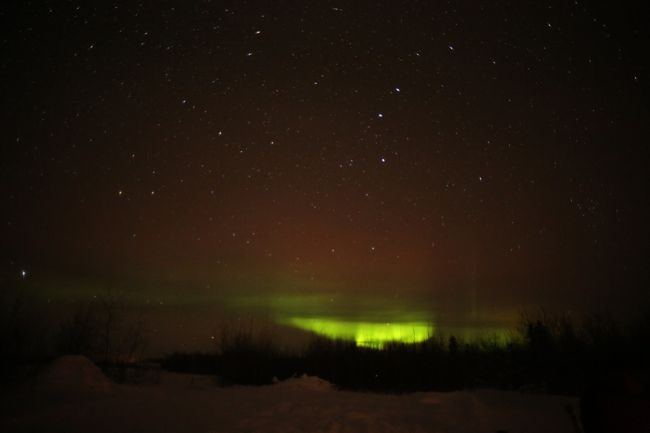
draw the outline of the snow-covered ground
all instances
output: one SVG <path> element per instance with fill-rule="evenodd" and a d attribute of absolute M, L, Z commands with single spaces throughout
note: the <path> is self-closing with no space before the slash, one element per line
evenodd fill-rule
<path fill-rule="evenodd" d="M 577 413 L 578 402 L 576 398 L 485 390 L 443 393 L 434 392 L 393 395 L 339 391 L 323 380 L 313 377 L 302 377 L 263 387 L 215 387 L 209 377 L 164 373 L 160 385 L 123 385 L 107 384 L 101 372 L 84 359 L 77 358 L 60 361 L 58 368 L 53 367 L 39 376 L 36 381 L 17 390 L 2 392 L 0 432 L 185 432 L 376 432 L 504 432 L 512 433 L 535 432 L 576 432 L 566 408 L 569 404 Z"/>

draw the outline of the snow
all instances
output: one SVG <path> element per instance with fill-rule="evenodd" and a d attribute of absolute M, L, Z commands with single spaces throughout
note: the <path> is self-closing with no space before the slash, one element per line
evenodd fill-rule
<path fill-rule="evenodd" d="M 314 391 L 316 392 L 321 391 L 329 391 L 333 389 L 333 385 L 324 380 L 314 376 L 303 375 L 298 378 L 291 378 L 287 380 L 276 382 L 275 387 L 276 390 L 284 389 L 297 391 L 301 390 Z"/>
<path fill-rule="evenodd" d="M 434 392 L 395 395 L 341 391 L 320 378 L 304 376 L 262 387 L 239 386 L 224 388 L 215 386 L 213 377 L 164 373 L 160 385 L 111 385 L 112 391 L 66 399 L 39 399 L 39 393 L 48 391 L 41 386 L 26 392 L 14 391 L 1 394 L 0 432 L 46 431 L 53 432 L 199 432 L 206 433 L 229 432 L 324 432 L 328 433 L 361 432 L 491 432 L 575 432 L 566 407 L 570 405 L 577 411 L 577 398 L 485 390 L 442 393 Z M 89 368 L 87 359 L 64 360 L 51 369 L 44 383 L 61 389 L 77 389 L 80 385 L 95 390 L 104 388 L 96 370 Z M 77 375 L 69 370 L 73 364 L 81 368 Z M 67 388 L 66 379 L 76 384 Z"/>
<path fill-rule="evenodd" d="M 63 356 L 56 359 L 36 377 L 35 381 L 29 385 L 37 392 L 57 393 L 62 395 L 77 394 L 98 394 L 110 392 L 112 388 L 112 384 L 99 368 L 94 363 L 84 356 L 71 355 L 69 356 Z"/>

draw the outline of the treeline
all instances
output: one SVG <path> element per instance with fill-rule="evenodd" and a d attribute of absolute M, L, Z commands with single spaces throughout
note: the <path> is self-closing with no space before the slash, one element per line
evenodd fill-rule
<path fill-rule="evenodd" d="M 164 368 L 174 371 L 216 375 L 222 384 L 247 384 L 260 385 L 302 374 L 315 375 L 346 389 L 397 392 L 428 390 L 449 390 L 483 388 L 513 389 L 555 393 L 576 394 L 595 389 L 605 392 L 639 393 L 649 389 L 650 343 L 650 315 L 643 314 L 623 325 L 607 318 L 594 316 L 583 320 L 542 313 L 523 316 L 512 338 L 505 343 L 501 340 L 486 338 L 466 342 L 452 335 L 447 338 L 434 337 L 417 344 L 389 343 L 381 350 L 359 347 L 354 342 L 316 337 L 299 354 L 282 351 L 272 338 L 258 335 L 248 330 L 230 328 L 223 333 L 218 349 L 211 353 L 173 353 L 162 360 Z"/>

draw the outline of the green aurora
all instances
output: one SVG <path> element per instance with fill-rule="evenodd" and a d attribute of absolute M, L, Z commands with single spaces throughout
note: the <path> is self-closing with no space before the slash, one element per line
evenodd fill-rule
<path fill-rule="evenodd" d="M 424 304 L 402 298 L 398 299 L 377 296 L 370 298 L 361 296 L 328 294 L 282 295 L 277 294 L 264 296 L 236 296 L 229 299 L 230 307 L 236 311 L 246 310 L 251 311 L 264 312 L 277 324 L 297 329 L 332 339 L 354 341 L 358 346 L 382 349 L 387 344 L 393 342 L 409 344 L 422 342 L 435 337 L 442 338 L 454 335 L 465 341 L 488 340 L 502 344 L 512 338 L 512 330 L 504 326 L 463 326 L 451 325 L 441 326 L 435 315 Z"/>
<path fill-rule="evenodd" d="M 315 333 L 333 339 L 353 340 L 358 346 L 382 349 L 388 342 L 415 343 L 424 341 L 433 336 L 433 326 L 425 322 L 388 322 L 384 323 L 372 322 L 339 320 L 335 318 L 310 318 L 293 317 L 278 321 L 279 323 Z"/>

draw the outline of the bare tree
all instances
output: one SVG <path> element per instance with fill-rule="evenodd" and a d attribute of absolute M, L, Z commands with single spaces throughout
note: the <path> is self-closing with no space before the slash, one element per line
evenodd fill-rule
<path fill-rule="evenodd" d="M 100 337 L 102 348 L 102 361 L 105 363 L 114 362 L 116 355 L 114 345 L 115 335 L 122 319 L 122 311 L 124 307 L 122 297 L 110 289 L 102 295 L 99 302 L 100 310 L 100 318 L 101 322 Z"/>
<path fill-rule="evenodd" d="M 78 304 L 68 319 L 62 323 L 60 329 L 57 340 L 58 351 L 63 354 L 81 354 L 92 357 L 97 349 L 97 340 L 99 333 L 99 325 L 96 305 L 90 302 Z"/>
<path fill-rule="evenodd" d="M 146 344 L 146 329 L 142 311 L 138 311 L 134 316 L 129 310 L 126 296 L 122 293 L 108 290 L 93 301 L 80 304 L 68 320 L 62 324 L 59 336 L 59 353 L 70 353 L 83 354 L 100 362 L 107 364 L 133 361 Z"/>

